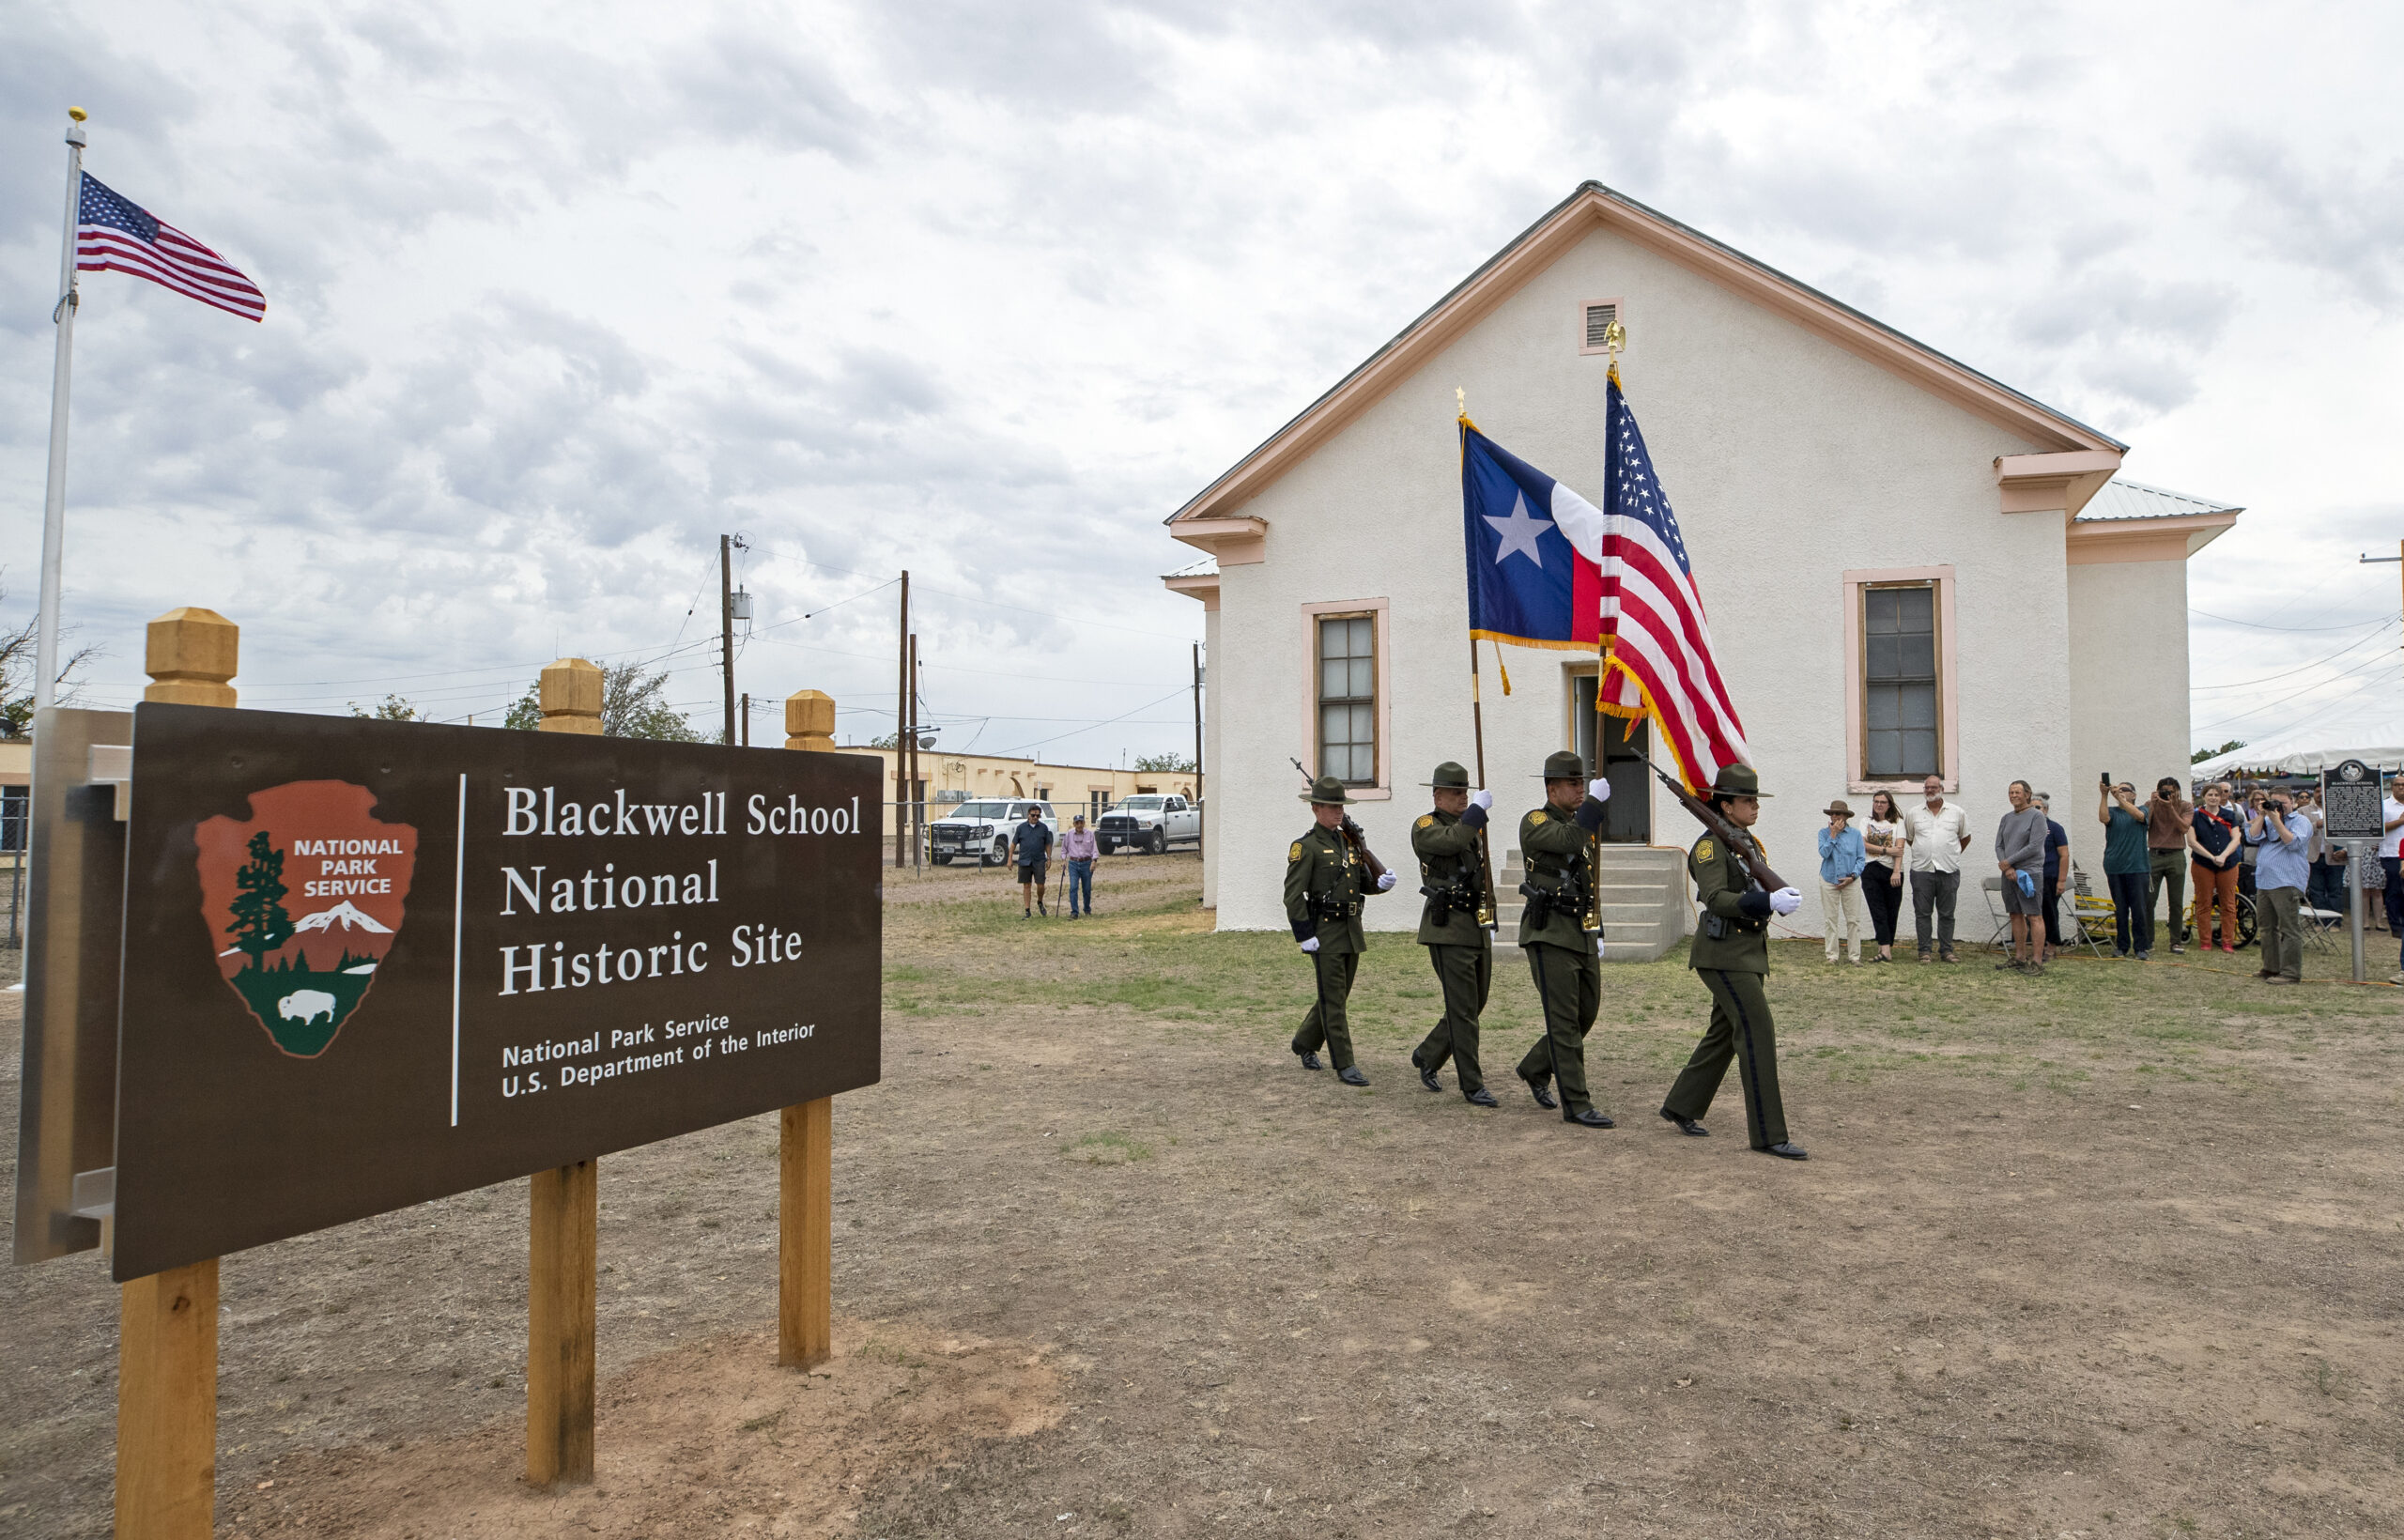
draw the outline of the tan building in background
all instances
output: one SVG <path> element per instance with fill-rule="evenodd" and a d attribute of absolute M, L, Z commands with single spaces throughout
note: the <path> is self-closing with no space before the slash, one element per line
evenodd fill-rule
<path fill-rule="evenodd" d="M 20 911 L 26 901 L 24 846 L 28 838 L 29 790 L 32 761 L 30 739 L 0 739 L 0 944 L 12 947 L 22 944 L 23 921 Z"/>
<path fill-rule="evenodd" d="M 986 798 L 1030 797 L 1052 802 L 1063 826 L 1080 809 L 1092 819 L 1101 808 L 1129 795 L 1156 793 L 1195 797 L 1195 776 L 1191 772 L 1164 772 L 1043 763 L 1032 758 L 963 754 L 925 748 L 917 757 L 928 819 L 940 818 L 959 802 Z M 878 756 L 885 762 L 884 780 L 888 789 L 884 827 L 888 838 L 896 832 L 896 805 L 906 800 L 895 763 L 896 750 L 847 745 L 837 747 L 839 752 Z"/>

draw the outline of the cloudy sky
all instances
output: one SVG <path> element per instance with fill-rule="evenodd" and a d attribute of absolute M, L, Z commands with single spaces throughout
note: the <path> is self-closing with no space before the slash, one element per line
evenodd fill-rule
<path fill-rule="evenodd" d="M 2192 567 L 2197 742 L 2404 717 L 2397 568 L 2356 565 L 2404 536 L 2396 381 L 2404 315 L 2404 15 L 2392 7 L 1337 3 L 605 5 L 0 4 L 0 621 L 24 617 L 36 585 L 67 104 L 89 109 L 92 172 L 243 267 L 270 297 L 256 327 L 121 275 L 88 275 L 78 331 L 67 618 L 105 650 L 86 699 L 117 704 L 139 690 L 142 621 L 174 604 L 208 604 L 244 624 L 244 702 L 333 712 L 397 691 L 443 719 L 498 712 L 555 654 L 664 659 L 699 724 L 715 727 L 716 537 L 740 531 L 759 622 L 738 663 L 742 686 L 770 700 L 807 685 L 837 694 L 847 736 L 891 727 L 894 572 L 912 569 L 931 711 L 950 745 L 1093 762 L 1191 742 L 1184 685 L 1201 608 L 1156 580 L 1191 555 L 1158 521 L 1584 177 L 1607 181 L 2133 443 L 2127 475 L 2251 510 Z"/>

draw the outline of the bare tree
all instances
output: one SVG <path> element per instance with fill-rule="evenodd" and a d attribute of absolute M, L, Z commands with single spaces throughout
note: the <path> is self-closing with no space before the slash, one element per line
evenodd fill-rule
<path fill-rule="evenodd" d="M 36 695 L 39 618 L 37 613 L 13 629 L 0 630 L 0 736 L 23 737 L 30 733 Z M 82 670 L 103 654 L 95 644 L 69 651 L 54 684 L 58 704 L 74 704 L 83 686 Z M 62 629 L 62 642 L 73 632 L 72 626 Z M 0 587 L 0 603 L 5 603 L 8 591 Z"/>

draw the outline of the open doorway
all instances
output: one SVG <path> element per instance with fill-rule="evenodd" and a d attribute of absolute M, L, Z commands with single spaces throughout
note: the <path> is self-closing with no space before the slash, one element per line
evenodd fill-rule
<path fill-rule="evenodd" d="M 1644 844 L 1651 843 L 1649 755 L 1651 722 L 1597 716 L 1595 709 L 1596 677 L 1591 673 L 1573 677 L 1573 725 L 1575 749 L 1592 764 L 1597 762 L 1596 743 L 1600 727 L 1602 777 L 1610 782 L 1612 792 L 1601 838 L 1608 842 Z"/>

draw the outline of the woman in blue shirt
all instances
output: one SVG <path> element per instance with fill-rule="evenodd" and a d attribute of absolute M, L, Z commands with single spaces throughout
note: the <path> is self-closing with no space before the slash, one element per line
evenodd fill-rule
<path fill-rule="evenodd" d="M 1852 811 L 1841 798 L 1825 809 L 1830 824 L 1818 834 L 1826 959 L 1832 964 L 1840 960 L 1840 929 L 1850 945 L 1849 963 L 1861 962 L 1862 934 L 1868 928 L 1868 915 L 1861 889 L 1861 877 L 1867 863 L 1862 835 L 1849 826 Z"/>

